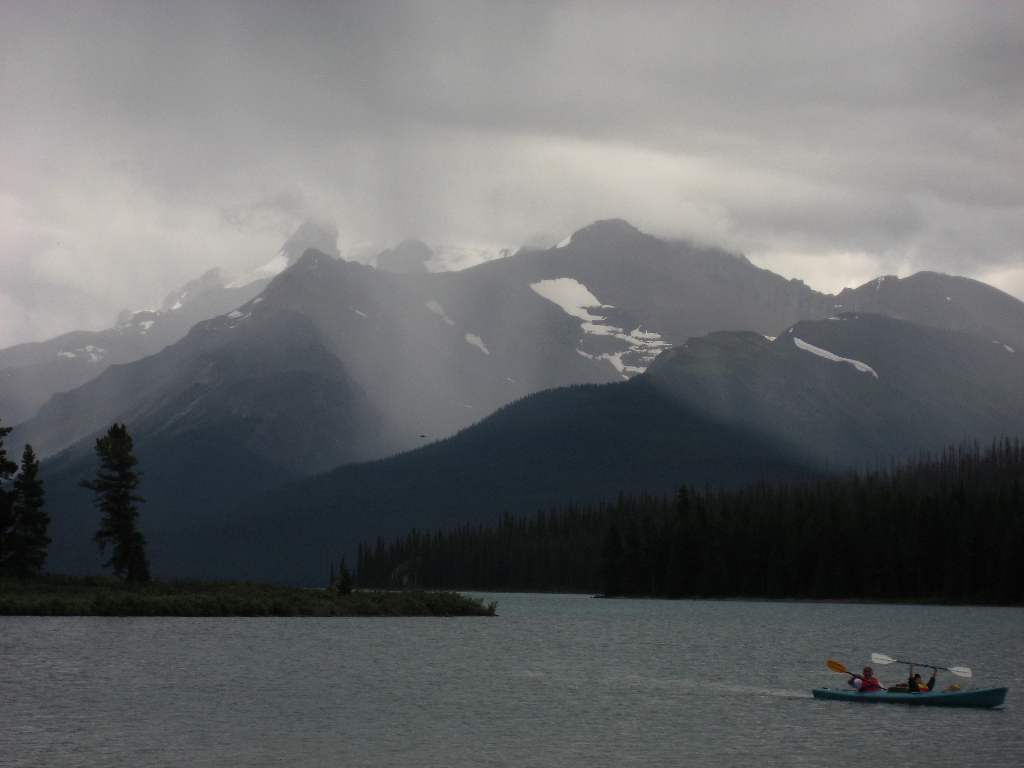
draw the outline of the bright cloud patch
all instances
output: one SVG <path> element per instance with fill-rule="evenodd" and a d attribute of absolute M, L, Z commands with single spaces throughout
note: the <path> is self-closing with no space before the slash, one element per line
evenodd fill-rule
<path fill-rule="evenodd" d="M 289 264 L 287 256 L 280 252 L 278 255 L 262 266 L 243 277 L 228 284 L 228 287 L 241 287 L 256 281 L 271 278 L 276 276 L 285 270 Z"/>
<path fill-rule="evenodd" d="M 794 336 L 794 342 L 797 347 L 801 349 L 834 362 L 843 362 L 851 364 L 859 371 L 869 373 L 877 379 L 878 375 L 871 367 L 866 364 L 856 360 L 841 357 L 805 342 Z"/>

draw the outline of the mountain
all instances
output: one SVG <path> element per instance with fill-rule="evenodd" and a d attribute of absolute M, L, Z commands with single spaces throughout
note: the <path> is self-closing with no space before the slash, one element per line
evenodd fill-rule
<path fill-rule="evenodd" d="M 1024 344 L 1024 315 L 1021 311 L 1022 301 L 979 281 L 932 272 L 920 272 L 903 279 L 890 276 L 875 279 L 855 289 L 844 289 L 835 299 L 835 312 L 871 312 L 914 321 L 935 327 L 971 332 L 988 339 L 1001 341 L 1019 348 Z"/>
<path fill-rule="evenodd" d="M 930 445 L 938 437 L 988 428 L 980 415 L 957 417 L 944 427 L 943 408 L 961 409 L 976 394 L 1002 395 L 969 377 L 957 391 L 957 370 L 935 367 L 934 356 L 956 361 L 961 336 L 1012 356 L 1024 346 L 1024 304 L 976 281 L 942 276 L 875 281 L 836 298 L 756 267 L 740 255 L 654 238 L 617 219 L 593 223 L 550 250 L 526 251 L 456 272 L 385 271 L 309 248 L 253 297 L 225 314 L 197 323 L 186 336 L 149 357 L 110 368 L 78 388 L 55 395 L 7 438 L 10 446 L 30 442 L 43 457 L 54 527 L 90 524 L 80 510 L 89 501 L 75 483 L 93 472 L 92 439 L 115 421 L 129 425 L 145 475 L 146 514 L 166 567 L 188 572 L 181 535 L 228 525 L 226 536 L 243 535 L 251 512 L 234 501 L 262 509 L 261 494 L 344 464 L 338 472 L 366 473 L 367 493 L 377 493 L 373 472 L 402 464 L 352 465 L 412 450 L 394 461 L 417 463 L 436 454 L 416 450 L 465 430 L 505 425 L 503 440 L 512 441 L 516 426 L 534 423 L 518 401 L 557 387 L 539 427 L 560 422 L 559 409 L 572 410 L 573 385 L 630 384 L 622 392 L 647 392 L 648 403 L 604 406 L 604 398 L 625 398 L 617 388 L 596 387 L 592 408 L 663 414 L 654 420 L 638 417 L 617 427 L 621 446 L 649 437 L 664 444 L 664 460 L 638 449 L 639 461 L 621 448 L 603 463 L 605 480 L 570 481 L 552 469 L 552 488 L 592 488 L 613 494 L 624 481 L 634 490 L 665 488 L 689 477 L 725 483 L 822 471 L 825 456 L 838 466 L 853 456 L 873 456 L 872 427 L 895 447 Z M 870 327 L 845 320 L 803 327 L 799 322 L 822 320 L 853 303 L 898 309 L 905 318 L 934 324 L 899 353 L 909 362 L 917 345 L 928 352 L 919 375 L 904 369 L 883 379 L 885 395 L 866 415 L 857 410 L 876 390 L 862 390 L 874 376 L 815 355 L 807 346 L 857 361 L 874 359 L 866 329 L 848 338 L 821 336 L 821 328 Z M 491 456 L 524 486 L 507 497 L 530 505 L 549 497 L 546 491 L 530 496 L 526 483 L 549 483 L 547 465 L 480 443 L 478 459 Z M 598 421 L 565 443 L 542 430 L 525 440 L 529 454 L 555 460 L 546 445 L 559 445 L 566 456 L 586 450 L 608 427 Z M 498 487 L 487 467 L 455 476 L 427 460 L 428 475 L 456 488 L 479 475 L 485 487 Z M 430 486 L 417 503 L 442 504 L 454 516 L 468 509 Z M 709 446 L 745 445 L 750 449 L 705 453 L 686 440 L 695 433 Z M 405 519 L 385 505 L 368 514 L 382 527 Z M 705 370 L 706 378 L 662 378 L 694 358 L 689 373 Z M 306 489 L 297 492 L 321 504 L 314 516 L 335 507 L 328 497 Z M 828 410 L 833 418 L 782 403 L 787 396 Z M 70 544 L 54 562 L 77 562 L 85 550 Z M 643 468 L 666 462 L 689 469 L 655 475 Z M 775 346 L 789 329 L 805 346 Z M 816 357 L 836 369 L 827 375 L 807 364 Z M 968 355 L 969 368 L 1003 375 Z M 637 465 L 628 478 L 613 470 L 617 464 Z M 497 492 L 485 507 L 492 514 L 504 497 Z M 917 382 L 890 393 L 891 380 Z M 903 413 L 919 419 L 903 430 Z M 476 514 L 484 501 L 467 496 Z"/>
<path fill-rule="evenodd" d="M 184 533 L 174 544 L 154 550 L 171 570 L 209 575 L 320 583 L 330 560 L 353 553 L 356 544 L 405 532 L 495 520 L 500 512 L 530 513 L 563 504 L 613 500 L 618 493 L 670 493 L 682 483 L 736 488 L 758 479 L 811 477 L 940 448 L 963 439 L 991 440 L 1004 435 L 1024 435 L 1024 355 L 971 334 L 944 330 L 859 312 L 823 321 L 801 321 L 772 341 L 751 332 L 716 332 L 664 353 L 648 372 L 623 383 L 569 387 L 535 394 L 503 409 L 450 439 L 379 462 L 341 467 L 319 477 L 298 481 L 231 508 L 231 525 Z"/>
<path fill-rule="evenodd" d="M 449 436 L 517 398 L 558 385 L 615 382 L 642 372 L 661 351 L 718 330 L 743 329 L 774 336 L 798 320 L 824 318 L 850 305 L 860 311 L 883 312 L 945 328 L 966 330 L 1024 348 L 1024 303 L 974 281 L 937 275 L 883 279 L 833 298 L 754 266 L 740 255 L 659 240 L 618 219 L 591 224 L 554 248 L 491 261 L 459 272 L 425 273 L 395 255 L 398 274 L 338 259 L 336 252 L 309 251 L 309 258 L 295 258 L 300 243 L 333 240 L 322 228 L 304 227 L 283 247 L 273 271 L 294 260 L 259 296 L 239 305 L 224 329 L 257 321 L 268 346 L 288 343 L 289 333 L 273 330 L 274 318 L 306 315 L 320 336 L 325 354 L 335 356 L 387 421 L 404 429 L 407 438 L 352 453 L 369 456 Z M 159 381 L 138 382 L 168 369 L 166 365 L 140 362 L 136 371 L 93 381 L 79 394 L 69 385 L 11 438 L 31 442 L 42 456 L 53 455 L 120 418 L 131 425 L 138 414 L 155 412 L 167 394 Z M 423 265 L 430 248 L 412 240 L 393 250 Z M 333 466 L 346 452 L 340 448 L 307 467 Z M 195 370 L 180 351 L 167 354 L 185 370 Z M 286 360 L 288 355 L 268 347 L 263 353 L 270 359 Z M 177 317 L 180 301 L 176 297 L 162 316 Z M 226 335 L 216 348 L 228 356 L 233 340 Z M 198 294 L 228 300 L 223 290 Z M 254 334 L 237 343 L 260 344 Z M 283 456 L 294 452 L 291 445 L 282 445 Z"/>
<path fill-rule="evenodd" d="M 130 363 L 148 356 L 181 339 L 197 323 L 229 312 L 258 295 L 269 283 L 271 279 L 296 261 L 304 251 L 313 246 L 337 255 L 337 230 L 331 225 L 307 221 L 296 230 L 270 262 L 240 279 L 233 279 L 218 268 L 211 269 L 197 279 L 170 293 L 157 309 L 132 312 L 126 309 L 120 313 L 113 327 L 102 331 L 74 331 L 46 341 L 21 344 L 0 350 L 0 414 L 7 425 L 27 421 L 53 394 L 73 390 L 98 376 L 110 366 Z"/>
<path fill-rule="evenodd" d="M 300 313 L 310 320 L 327 354 L 334 355 L 387 419 L 414 436 L 398 447 L 408 448 L 455 433 L 511 401 L 540 390 L 573 384 L 618 381 L 643 370 L 662 349 L 718 328 L 739 327 L 777 333 L 803 315 L 826 312 L 828 301 L 799 282 L 787 281 L 730 254 L 659 241 L 620 221 L 600 222 L 576 233 L 563 247 L 492 261 L 459 272 L 394 274 L 311 250 L 269 283 L 264 291 L 215 324 L 199 324 L 192 331 L 200 336 L 225 332 L 216 353 L 230 356 L 232 344 L 265 345 L 262 354 L 271 359 L 288 359 L 276 345 L 289 343 L 289 332 L 273 330 L 274 323 Z M 196 341 L 132 364 L 135 368 L 97 376 L 80 389 L 59 393 L 10 439 L 33 444 L 40 456 L 53 455 L 121 419 L 134 429 L 141 415 L 156 413 L 181 385 L 180 377 L 163 381 L 169 370 L 196 371 L 201 367 L 189 355 L 212 354 L 210 343 Z M 316 467 L 340 460 L 340 455 L 325 455 Z M 259 323 L 259 333 L 243 333 L 242 327 Z M 291 455 L 293 446 L 281 445 L 280 454 Z M 201 380 L 192 391 L 205 397 Z M 380 445 L 378 453 L 396 448 L 390 443 Z M 229 335 L 237 327 L 237 342 Z"/>
<path fill-rule="evenodd" d="M 381 251 L 378 255 L 376 261 L 376 267 L 381 270 L 398 273 L 419 273 L 428 272 L 427 262 L 433 258 L 434 253 L 426 244 L 418 240 L 407 240 L 391 248 Z"/>

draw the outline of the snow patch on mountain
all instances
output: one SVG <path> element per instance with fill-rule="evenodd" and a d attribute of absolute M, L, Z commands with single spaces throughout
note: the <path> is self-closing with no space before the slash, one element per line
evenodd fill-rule
<path fill-rule="evenodd" d="M 58 357 L 73 359 L 77 358 L 81 355 L 87 362 L 92 363 L 99 362 L 104 356 L 107 350 L 92 345 L 88 345 L 83 348 L 73 351 L 62 351 L 58 352 Z"/>
<path fill-rule="evenodd" d="M 425 302 L 425 307 L 431 312 L 440 316 L 447 325 L 454 326 L 454 322 L 451 318 L 447 316 L 442 306 L 434 299 Z"/>
<path fill-rule="evenodd" d="M 578 353 L 590 359 L 607 360 L 625 378 L 628 373 L 642 373 L 658 354 L 670 345 L 657 333 L 636 328 L 627 333 L 624 329 L 608 322 L 608 318 L 615 307 L 601 303 L 588 288 L 572 278 L 557 278 L 531 284 L 531 288 L 541 296 L 562 308 L 566 313 L 583 321 L 580 325 L 586 334 L 618 342 L 618 348 L 612 351 L 588 352 L 577 348 Z M 610 310 L 598 315 L 590 310 Z"/>
<path fill-rule="evenodd" d="M 481 338 L 475 334 L 467 333 L 466 332 L 465 337 L 466 342 L 478 348 L 483 352 L 488 355 L 490 354 L 489 350 Z"/>
<path fill-rule="evenodd" d="M 605 317 L 589 313 L 588 308 L 612 308 L 608 305 L 604 305 L 583 285 L 572 278 L 558 278 L 550 280 L 545 280 L 531 284 L 531 288 L 537 293 L 562 308 L 566 313 L 585 321 L 602 321 Z"/>
<path fill-rule="evenodd" d="M 877 380 L 878 374 L 871 367 L 862 362 L 855 360 L 838 356 L 832 353 L 803 341 L 795 336 L 793 339 L 796 346 L 801 349 L 812 353 L 818 356 L 834 362 L 843 362 L 851 364 L 859 371 L 872 374 Z"/>
<path fill-rule="evenodd" d="M 251 318 L 251 303 L 231 312 L 224 316 L 224 321 L 220 327 L 226 329 L 233 329 L 238 327 L 244 322 Z"/>

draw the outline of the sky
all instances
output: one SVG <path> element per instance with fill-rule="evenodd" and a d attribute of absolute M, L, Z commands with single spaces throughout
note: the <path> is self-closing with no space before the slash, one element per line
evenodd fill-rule
<path fill-rule="evenodd" d="M 981 279 L 1024 300 L 1024 3 L 1007 0 L 951 2 L 791 2 L 539 2 L 309 2 L 0 0 L 0 347 L 113 324 L 119 310 L 155 308 L 167 294 L 215 266 L 240 275 L 267 261 L 309 216 L 337 225 L 341 252 L 418 237 L 430 244 L 489 249 L 555 243 L 594 220 L 619 217 L 656 236 L 686 239 L 743 253 L 754 263 L 831 293 L 881 275 L 933 270 Z"/>

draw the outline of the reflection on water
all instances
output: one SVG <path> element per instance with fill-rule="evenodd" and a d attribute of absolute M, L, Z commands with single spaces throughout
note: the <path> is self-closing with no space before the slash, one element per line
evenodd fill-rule
<path fill-rule="evenodd" d="M 66 766 L 450 766 L 856 765 L 864 763 L 864 748 L 905 765 L 1024 765 L 1024 679 L 1024 609 L 591 599 L 569 595 L 488 595 L 499 602 L 497 619 L 190 619 L 0 618 L 0 765 Z M 852 668 L 867 662 L 872 651 L 974 668 L 974 685 L 1011 685 L 1007 707 L 997 711 L 927 709 L 814 701 L 810 688 L 842 685 L 845 679 L 824 666 L 831 657 Z M 896 665 L 876 670 L 884 683 L 896 682 L 906 669 Z"/>

